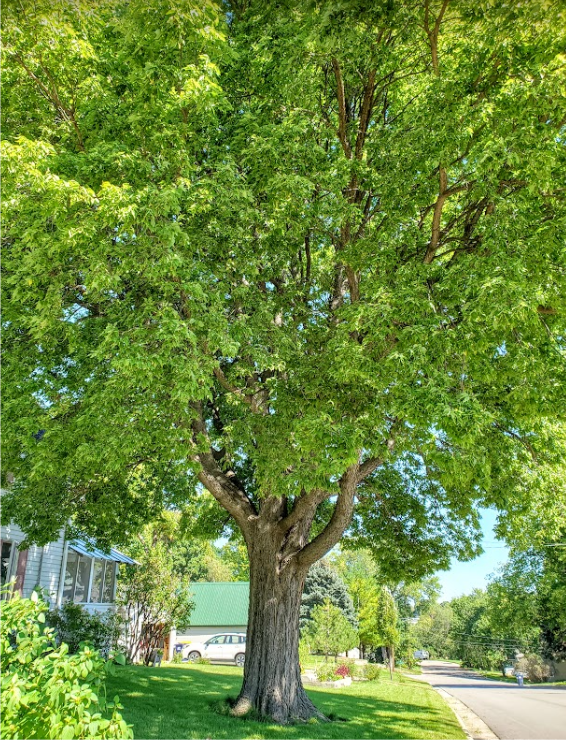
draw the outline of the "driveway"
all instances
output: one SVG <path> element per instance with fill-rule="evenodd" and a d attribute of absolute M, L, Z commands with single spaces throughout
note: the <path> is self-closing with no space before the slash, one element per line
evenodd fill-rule
<path fill-rule="evenodd" d="M 485 722 L 498 737 L 504 740 L 566 740 L 566 688 L 541 685 L 530 685 L 522 687 L 501 681 L 486 679 L 451 663 L 436 661 L 422 661 L 423 679 L 432 685 L 449 693 L 468 707 Z"/>

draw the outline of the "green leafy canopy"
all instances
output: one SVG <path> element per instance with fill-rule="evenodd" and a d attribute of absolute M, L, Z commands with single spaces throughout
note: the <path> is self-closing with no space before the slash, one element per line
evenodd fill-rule
<path fill-rule="evenodd" d="M 407 554 L 411 577 L 448 562 L 449 551 L 471 556 L 477 503 L 506 508 L 529 493 L 529 476 L 515 473 L 546 464 L 550 423 L 560 424 L 565 398 L 566 265 L 564 187 L 564 12 L 558 2 L 505 4 L 482 0 L 385 2 L 217 3 L 207 0 L 106 0 L 96 3 L 26 0 L 4 8 L 4 199 L 4 467 L 17 481 L 3 508 L 37 541 L 47 542 L 68 519 L 108 544 L 125 540 L 164 506 L 191 506 L 198 497 L 196 482 L 235 481 L 254 504 L 270 495 L 287 498 L 290 509 L 302 492 L 327 491 L 313 527 L 320 532 L 331 516 L 341 477 L 354 465 L 364 472 L 354 536 L 386 558 L 396 549 Z M 403 570 L 405 559 L 396 555 L 390 567 Z"/>

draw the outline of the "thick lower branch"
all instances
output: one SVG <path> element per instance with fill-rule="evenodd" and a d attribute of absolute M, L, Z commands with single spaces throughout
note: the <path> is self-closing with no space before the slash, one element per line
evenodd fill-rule
<path fill-rule="evenodd" d="M 308 516 L 314 516 L 316 509 L 320 503 L 331 496 L 331 493 L 323 489 L 313 489 L 297 499 L 291 512 L 284 518 L 280 521 L 278 527 L 281 532 L 285 533 Z"/>
<path fill-rule="evenodd" d="M 355 465 L 350 466 L 339 481 L 340 491 L 331 519 L 321 533 L 305 546 L 298 556 L 297 560 L 300 567 L 308 567 L 322 557 L 339 541 L 350 522 L 353 514 L 355 495 L 359 474 L 360 466 L 357 462 Z"/>
<path fill-rule="evenodd" d="M 207 451 L 199 452 L 194 455 L 194 459 L 201 465 L 201 469 L 198 473 L 199 480 L 214 497 L 228 512 L 235 520 L 246 537 L 249 520 L 257 517 L 257 512 L 253 504 L 245 492 L 237 483 L 234 475 L 223 471 L 218 464 L 214 456 L 212 448 Z M 192 423 L 193 432 L 196 443 L 199 436 L 208 439 L 204 422 L 197 406 L 199 415 Z"/>

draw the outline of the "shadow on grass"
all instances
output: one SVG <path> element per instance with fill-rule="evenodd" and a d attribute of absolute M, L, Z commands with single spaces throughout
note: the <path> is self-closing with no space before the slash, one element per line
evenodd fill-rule
<path fill-rule="evenodd" d="M 392 682 L 355 684 L 347 689 L 307 690 L 314 703 L 323 713 L 336 719 L 328 723 L 313 722 L 304 724 L 281 726 L 267 721 L 247 718 L 237 719 L 218 709 L 223 705 L 227 707 L 227 699 L 238 694 L 242 678 L 242 669 L 216 666 L 166 667 L 154 669 L 141 666 L 116 668 L 108 683 L 108 695 L 118 694 L 124 707 L 122 714 L 128 722 L 133 723 L 135 737 L 148 739 L 223 738 L 258 740 L 262 738 L 289 738 L 295 740 L 323 738 L 333 739 L 366 738 L 415 738 L 430 739 L 463 737 L 458 723 L 439 697 L 428 686 L 402 679 Z"/>

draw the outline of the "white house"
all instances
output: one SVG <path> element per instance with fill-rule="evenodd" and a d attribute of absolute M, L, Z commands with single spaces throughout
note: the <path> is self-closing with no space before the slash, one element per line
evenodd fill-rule
<path fill-rule="evenodd" d="M 88 611 L 102 612 L 114 608 L 117 570 L 120 563 L 136 563 L 132 559 L 114 549 L 106 554 L 87 541 L 67 538 L 63 529 L 60 533 L 58 539 L 42 547 L 33 545 L 28 549 L 18 551 L 17 547 L 25 538 L 25 534 L 17 525 L 11 524 L 0 527 L 1 547 L 1 585 L 15 577 L 15 588 L 23 596 L 29 596 L 36 587 L 42 588 L 48 596 L 51 608 L 58 607 L 65 601 L 79 603 Z"/>

